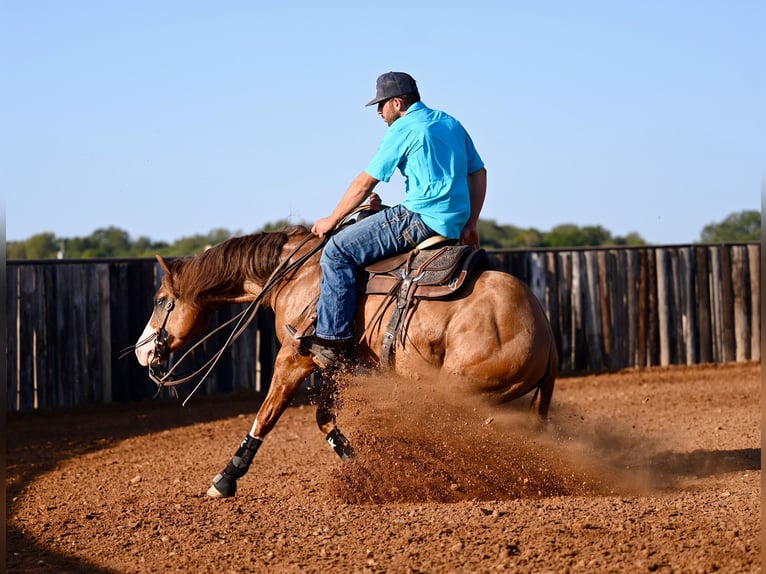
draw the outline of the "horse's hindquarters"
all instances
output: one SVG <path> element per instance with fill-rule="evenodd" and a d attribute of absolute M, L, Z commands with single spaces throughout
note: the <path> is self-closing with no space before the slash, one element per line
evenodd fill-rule
<path fill-rule="evenodd" d="M 485 272 L 476 281 L 465 296 L 452 300 L 421 300 L 408 326 L 404 343 L 397 341 L 394 357 L 396 372 L 404 376 L 439 376 L 446 383 L 462 386 L 465 390 L 493 394 L 500 400 L 512 400 L 532 390 L 548 374 L 550 365 L 555 363 L 555 348 L 549 323 L 539 302 L 525 285 L 510 275 L 498 272 Z"/>

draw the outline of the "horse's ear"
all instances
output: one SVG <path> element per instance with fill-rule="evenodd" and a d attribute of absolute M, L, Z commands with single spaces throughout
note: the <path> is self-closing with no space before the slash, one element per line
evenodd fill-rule
<path fill-rule="evenodd" d="M 168 264 L 161 255 L 156 255 L 156 258 L 162 268 L 167 275 L 170 275 L 170 269 Z"/>

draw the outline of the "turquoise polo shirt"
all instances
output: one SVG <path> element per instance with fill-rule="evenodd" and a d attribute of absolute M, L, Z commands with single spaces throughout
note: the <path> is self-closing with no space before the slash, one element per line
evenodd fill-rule
<path fill-rule="evenodd" d="M 405 114 L 388 127 L 377 152 L 365 170 L 369 175 L 378 180 L 388 182 L 398 167 L 406 182 L 405 198 L 403 205 L 408 209 L 421 215 L 425 223 L 436 232 L 449 238 L 458 238 L 470 215 L 470 198 L 467 179 L 468 175 L 481 169 L 484 165 L 468 133 L 458 121 L 446 113 L 428 108 L 420 101 L 410 106 Z"/>

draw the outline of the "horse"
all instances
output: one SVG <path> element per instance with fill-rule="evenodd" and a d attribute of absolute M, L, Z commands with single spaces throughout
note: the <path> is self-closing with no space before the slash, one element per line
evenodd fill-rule
<path fill-rule="evenodd" d="M 271 383 L 250 430 L 225 469 L 215 476 L 207 494 L 212 497 L 235 496 L 238 481 L 248 470 L 261 443 L 275 425 L 304 380 L 319 368 L 312 358 L 299 353 L 293 337 L 285 330 L 285 326 L 302 324 L 318 297 L 321 274 L 319 259 L 323 242 L 303 225 L 231 238 L 196 255 L 167 261 L 158 255 L 157 259 L 164 272 L 149 321 L 135 346 L 135 354 L 140 364 L 151 369 L 165 370 L 170 353 L 188 346 L 204 334 L 213 311 L 227 304 L 255 302 L 273 309 L 280 348 L 276 356 Z M 526 285 L 509 273 L 485 269 L 469 280 L 459 295 L 446 299 L 419 299 L 414 313 L 407 319 L 406 334 L 388 367 L 393 374 L 406 379 L 437 375 L 439 383 L 453 385 L 457 392 L 476 393 L 501 404 L 534 392 L 529 407 L 537 427 L 547 419 L 558 369 L 558 354 L 550 324 L 540 302 Z M 360 360 L 377 366 L 385 330 L 368 327 L 373 323 L 384 324 L 393 307 L 385 304 L 386 295 L 360 294 L 355 321 L 357 332 L 356 354 Z M 324 377 L 316 412 L 317 425 L 332 448 L 344 460 L 354 456 L 352 445 L 336 426 L 337 397 L 331 377 Z M 152 377 L 161 386 L 168 379 Z"/>

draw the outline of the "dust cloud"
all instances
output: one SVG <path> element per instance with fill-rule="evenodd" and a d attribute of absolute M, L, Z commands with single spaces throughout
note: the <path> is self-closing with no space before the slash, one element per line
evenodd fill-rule
<path fill-rule="evenodd" d="M 586 422 L 576 412 L 558 411 L 554 419 L 542 426 L 534 413 L 528 409 L 532 393 L 507 405 L 491 404 L 481 397 L 468 395 L 440 385 L 438 380 L 406 380 L 379 375 L 354 379 L 343 391 L 338 425 L 354 446 L 357 456 L 335 471 L 328 486 L 330 495 L 347 503 L 448 502 L 524 499 L 557 496 L 589 496 L 637 493 L 658 485 L 643 462 L 652 446 L 634 438 L 625 438 L 618 429 Z"/>

